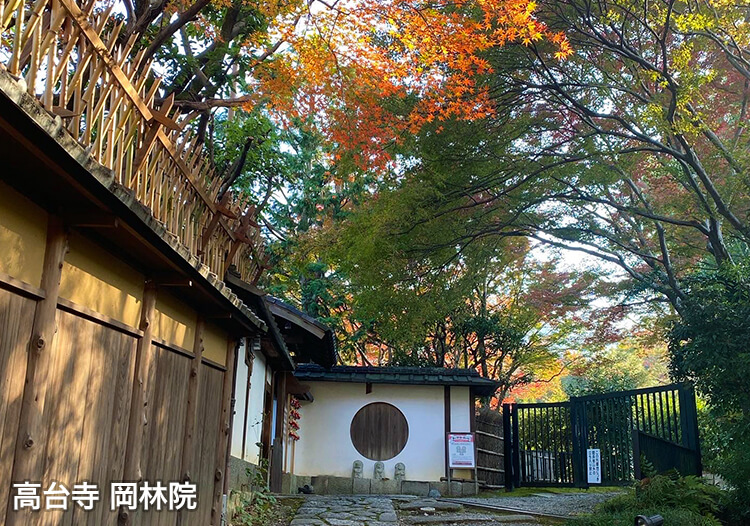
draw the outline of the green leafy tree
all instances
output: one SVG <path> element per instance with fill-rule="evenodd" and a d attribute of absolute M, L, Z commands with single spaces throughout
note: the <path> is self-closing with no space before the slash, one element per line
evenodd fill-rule
<path fill-rule="evenodd" d="M 699 273 L 686 282 L 687 297 L 681 318 L 675 324 L 670 335 L 673 374 L 678 378 L 695 382 L 710 404 L 708 411 L 710 422 L 703 441 L 708 445 L 713 465 L 734 488 L 733 523 L 744 524 L 750 521 L 750 453 L 750 393 L 747 388 L 747 379 L 750 373 L 750 260 L 746 259 L 736 265 L 725 265 L 717 271 Z"/>

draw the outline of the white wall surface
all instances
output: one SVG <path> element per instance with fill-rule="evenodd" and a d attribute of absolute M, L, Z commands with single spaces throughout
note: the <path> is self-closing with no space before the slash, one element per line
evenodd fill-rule
<path fill-rule="evenodd" d="M 235 413 L 233 421 L 231 439 L 231 455 L 237 458 L 242 458 L 243 419 L 245 414 L 246 401 L 245 397 L 248 372 L 248 367 L 244 360 L 246 349 L 246 341 L 244 338 L 238 350 L 237 371 L 236 369 Z"/>
<path fill-rule="evenodd" d="M 470 418 L 470 391 L 469 387 L 453 386 L 450 388 L 451 404 L 451 431 L 456 432 L 470 432 L 471 421 Z"/>
<path fill-rule="evenodd" d="M 311 476 L 324 475 L 346 477 L 351 476 L 353 462 L 360 459 L 364 465 L 363 477 L 372 478 L 375 461 L 367 459 L 358 453 L 352 443 L 350 435 L 351 422 L 357 411 L 367 404 L 375 402 L 387 402 L 398 408 L 405 415 L 409 428 L 409 437 L 404 450 L 394 458 L 384 462 L 386 477 L 393 478 L 395 463 L 402 462 L 406 465 L 406 478 L 410 480 L 437 481 L 445 474 L 445 435 L 444 386 L 413 386 L 373 384 L 371 394 L 366 394 L 366 384 L 325 382 L 303 382 L 309 385 L 315 400 L 311 403 L 302 402 L 300 425 L 300 439 L 296 445 L 294 474 Z M 459 415 L 462 396 L 456 396 L 455 409 L 457 424 L 463 417 Z M 466 400 L 464 406 L 466 428 L 461 431 L 468 431 L 468 388 L 466 388 Z"/>
<path fill-rule="evenodd" d="M 256 444 L 261 440 L 265 387 L 267 372 L 266 361 L 265 357 L 261 352 L 255 353 L 252 375 L 250 379 L 251 386 L 249 399 L 245 401 L 248 371 L 248 367 L 245 361 L 245 348 L 243 343 L 240 349 L 237 372 L 235 415 L 233 425 L 231 455 L 256 465 L 259 463 L 260 449 Z M 245 451 L 242 451 L 242 444 L 244 420 L 247 408 L 247 434 Z"/>

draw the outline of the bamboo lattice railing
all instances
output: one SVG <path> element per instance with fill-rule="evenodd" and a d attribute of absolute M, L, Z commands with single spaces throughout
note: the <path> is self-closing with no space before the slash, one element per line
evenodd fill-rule
<path fill-rule="evenodd" d="M 227 193 L 218 201 L 221 178 L 213 171 L 192 128 L 188 125 L 195 115 L 171 115 L 173 99 L 169 97 L 156 109 L 155 102 L 161 80 L 152 74 L 149 63 L 141 65 L 143 52 L 134 52 L 134 37 L 123 45 L 116 44 L 123 24 L 111 18 L 112 3 L 105 10 L 93 0 L 81 6 L 72 0 L 0 0 L 0 66 L 25 83 L 27 91 L 49 112 L 60 117 L 69 133 L 100 163 L 113 171 L 116 181 L 131 191 L 174 236 L 222 279 L 228 266 L 234 263 L 244 279 L 255 283 L 263 270 L 263 247 L 250 196 Z"/>

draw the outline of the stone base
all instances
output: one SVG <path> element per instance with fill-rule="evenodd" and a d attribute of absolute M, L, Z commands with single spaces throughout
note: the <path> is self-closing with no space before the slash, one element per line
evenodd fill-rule
<path fill-rule="evenodd" d="M 313 486 L 311 477 L 307 476 L 302 476 L 286 473 L 282 473 L 282 483 L 281 494 L 294 495 L 299 494 L 299 488 L 305 485 Z"/>
<path fill-rule="evenodd" d="M 241 491 L 245 491 L 249 489 L 249 485 L 257 466 L 244 460 L 232 456 L 230 457 L 229 478 L 229 484 L 230 490 Z"/>
<path fill-rule="evenodd" d="M 310 477 L 287 474 L 282 474 L 282 494 L 298 495 L 298 488 L 307 484 L 311 486 L 315 495 L 413 495 L 425 497 L 434 489 L 440 492 L 441 496 L 449 496 L 458 497 L 476 495 L 475 483 L 471 481 L 452 481 L 450 493 L 447 481 L 434 482 L 387 479 L 379 479 L 321 476 Z"/>

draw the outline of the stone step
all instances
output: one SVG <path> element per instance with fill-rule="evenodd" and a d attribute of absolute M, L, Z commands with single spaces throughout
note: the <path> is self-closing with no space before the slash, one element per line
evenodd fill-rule
<path fill-rule="evenodd" d="M 496 524 L 535 524 L 539 521 L 534 517 L 527 515 L 518 514 L 514 515 L 487 515 L 465 514 L 438 514 L 440 515 L 416 516 L 406 517 L 402 519 L 402 523 L 406 525 L 420 525 L 431 526 L 450 525 L 457 524 L 461 525 L 466 524 L 485 524 L 489 523 Z"/>
<path fill-rule="evenodd" d="M 459 511 L 463 510 L 463 506 L 460 504 L 452 502 L 439 501 L 434 499 L 419 499 L 405 503 L 401 503 L 399 506 L 400 509 L 406 511 L 418 511 L 426 507 L 433 508 L 437 511 Z"/>

